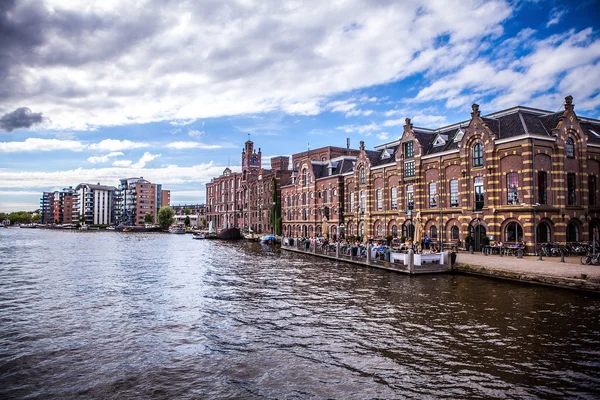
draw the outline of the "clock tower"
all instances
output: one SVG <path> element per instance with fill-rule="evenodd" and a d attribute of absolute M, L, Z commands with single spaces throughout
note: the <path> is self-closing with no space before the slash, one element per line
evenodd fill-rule
<path fill-rule="evenodd" d="M 243 172 L 255 170 L 261 170 L 261 150 L 259 147 L 258 152 L 254 149 L 252 141 L 249 140 L 245 143 L 245 147 L 242 152 L 242 170 Z"/>

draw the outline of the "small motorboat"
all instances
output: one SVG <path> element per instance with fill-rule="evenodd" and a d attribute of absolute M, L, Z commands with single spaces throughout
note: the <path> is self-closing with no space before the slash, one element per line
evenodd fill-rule
<path fill-rule="evenodd" d="M 194 233 L 192 237 L 194 239 L 204 239 L 207 237 L 202 233 Z"/>
<path fill-rule="evenodd" d="M 185 234 L 186 232 L 185 228 L 181 227 L 173 227 L 169 229 L 169 233 L 176 234 Z"/>

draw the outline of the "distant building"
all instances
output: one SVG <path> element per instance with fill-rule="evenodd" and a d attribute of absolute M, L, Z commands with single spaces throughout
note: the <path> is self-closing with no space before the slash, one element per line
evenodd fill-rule
<path fill-rule="evenodd" d="M 168 206 L 170 203 L 170 190 L 162 190 L 162 185 L 152 183 L 142 177 L 129 178 L 121 179 L 119 187 L 116 194 L 115 201 L 116 215 L 115 219 L 117 223 L 132 226 L 145 226 L 145 215 L 150 214 L 154 217 L 154 221 L 158 222 L 158 210 L 163 206 Z"/>
<path fill-rule="evenodd" d="M 50 224 L 54 223 L 54 200 L 55 192 L 43 192 L 42 196 L 40 200 L 40 206 L 41 224 Z"/>
<path fill-rule="evenodd" d="M 114 199 L 116 187 L 97 184 L 93 184 L 81 183 L 76 188 L 78 198 L 77 207 L 77 212 L 78 216 L 83 216 L 83 223 L 90 225 L 93 224 L 113 224 L 115 219 L 114 208 Z"/>
<path fill-rule="evenodd" d="M 271 159 L 271 169 L 262 169 L 262 149 L 255 150 L 252 141 L 248 140 L 242 152 L 242 173 L 232 172 L 230 168 L 226 168 L 221 176 L 212 179 L 210 183 L 206 183 L 207 213 L 207 220 L 212 221 L 215 228 L 236 227 L 244 231 L 250 231 L 258 233 L 267 232 L 272 232 L 274 224 L 280 216 L 279 191 L 280 186 L 289 182 L 291 174 L 288 157 L 275 157 Z M 274 197 L 276 205 L 272 204 Z"/>
<path fill-rule="evenodd" d="M 183 225 L 187 216 L 191 217 L 190 218 L 190 226 L 202 227 L 202 220 L 206 218 L 206 209 L 207 209 L 205 204 L 182 204 L 178 205 L 171 206 L 175 212 L 175 223 L 178 225 Z M 188 209 L 189 215 L 185 213 Z"/>

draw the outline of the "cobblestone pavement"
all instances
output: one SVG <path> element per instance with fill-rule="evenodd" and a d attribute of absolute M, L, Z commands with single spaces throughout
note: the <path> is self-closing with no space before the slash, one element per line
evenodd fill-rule
<path fill-rule="evenodd" d="M 528 274 L 533 275 L 558 277 L 569 278 L 581 278 L 584 274 L 589 279 L 600 280 L 600 266 L 590 265 L 583 265 L 579 262 L 581 257 L 565 257 L 565 263 L 560 262 L 560 257 L 544 257 L 542 261 L 538 260 L 536 256 L 525 256 L 521 259 L 513 256 L 507 256 L 501 257 L 498 255 L 485 256 L 480 253 L 472 255 L 466 252 L 457 253 L 457 258 L 456 262 L 459 264 L 467 264 L 471 266 L 479 266 L 494 270 Z"/>

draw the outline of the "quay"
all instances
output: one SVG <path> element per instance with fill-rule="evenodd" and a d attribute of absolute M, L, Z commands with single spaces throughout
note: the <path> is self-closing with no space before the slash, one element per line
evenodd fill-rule
<path fill-rule="evenodd" d="M 579 256 L 573 257 L 565 257 L 562 263 L 560 257 L 545 257 L 540 261 L 537 256 L 524 256 L 520 258 L 513 256 L 485 255 L 481 253 L 470 254 L 464 251 L 456 254 L 456 262 L 451 264 L 450 256 L 446 258 L 444 263 L 439 264 L 435 263 L 419 265 L 385 261 L 371 255 L 371 250 L 368 246 L 365 256 L 353 256 L 344 254 L 336 249 L 325 249 L 318 245 L 311 244 L 307 249 L 301 245 L 301 241 L 294 241 L 290 246 L 284 239 L 281 246 L 282 250 L 290 251 L 353 264 L 382 269 L 407 274 L 446 273 L 450 272 L 475 275 L 498 279 L 584 291 L 600 294 L 600 266 L 590 265 L 581 265 Z"/>
<path fill-rule="evenodd" d="M 319 242 L 311 241 L 304 242 L 301 240 L 290 238 L 284 238 L 281 243 L 281 249 L 285 250 L 349 263 L 364 266 L 388 270 L 406 274 L 426 274 L 448 272 L 452 271 L 450 255 L 450 252 L 446 251 L 441 253 L 433 254 L 425 254 L 401 253 L 392 252 L 387 254 L 378 255 L 375 250 L 375 247 L 368 245 L 364 248 L 364 255 L 357 254 L 358 246 L 353 246 L 341 247 L 336 245 L 328 246 L 322 246 Z M 347 250 L 352 247 L 356 248 L 354 252 L 350 251 L 348 255 Z"/>

